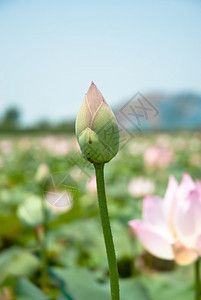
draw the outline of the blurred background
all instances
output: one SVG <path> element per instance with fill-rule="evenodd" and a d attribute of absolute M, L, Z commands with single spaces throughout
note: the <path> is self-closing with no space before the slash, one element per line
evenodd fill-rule
<path fill-rule="evenodd" d="M 143 1 L 50 1 L 0 0 L 0 9 L 0 194 L 0 300 L 21 299 L 71 299 L 75 300 L 110 299 L 108 270 L 97 205 L 95 180 L 93 168 L 81 157 L 74 131 L 75 118 L 85 94 L 93 80 L 117 116 L 121 136 L 119 153 L 106 167 L 106 179 L 109 209 L 116 248 L 123 300 L 137 299 L 164 300 L 171 298 L 193 300 L 193 280 L 192 267 L 179 268 L 171 261 L 158 260 L 147 253 L 129 230 L 127 223 L 130 219 L 141 218 L 142 197 L 152 194 L 163 197 L 170 173 L 180 180 L 185 171 L 195 179 L 201 179 L 201 83 L 201 41 L 200 37 L 201 23 L 201 4 L 199 0 Z"/>

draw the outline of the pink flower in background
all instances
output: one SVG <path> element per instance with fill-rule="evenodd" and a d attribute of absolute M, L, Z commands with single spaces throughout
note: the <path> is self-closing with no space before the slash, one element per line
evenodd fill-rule
<path fill-rule="evenodd" d="M 73 198 L 70 192 L 68 191 L 58 191 L 52 190 L 54 191 L 49 191 L 45 194 L 45 198 L 52 212 L 59 213 L 64 213 L 68 211 L 72 208 L 73 204 Z"/>
<path fill-rule="evenodd" d="M 173 149 L 169 148 L 165 148 L 155 145 L 150 147 L 145 151 L 144 158 L 144 162 L 146 167 L 149 168 L 154 168 L 163 169 L 167 167 L 173 160 L 174 158 L 174 154 Z"/>
<path fill-rule="evenodd" d="M 143 211 L 142 220 L 135 220 L 129 221 L 129 225 L 134 231 L 147 251 L 160 258 L 174 260 L 181 265 L 186 265 L 195 261 L 201 254 L 201 181 L 193 181 L 191 177 L 187 174 L 184 174 L 180 186 L 173 176 L 170 176 L 166 193 L 164 199 L 162 199 L 156 196 L 148 196 L 143 199 Z"/>
<path fill-rule="evenodd" d="M 131 180 L 128 185 L 128 190 L 130 194 L 131 195 L 135 197 L 143 197 L 147 195 L 151 194 L 155 191 L 155 187 L 154 183 L 150 180 L 145 178 L 140 177 Z"/>
<path fill-rule="evenodd" d="M 4 154 L 8 154 L 12 152 L 13 148 L 13 143 L 9 140 L 1 140 L 0 143 L 0 152 L 2 152 Z"/>
<path fill-rule="evenodd" d="M 68 154 L 72 149 L 72 144 L 69 138 L 68 140 L 65 138 L 57 137 L 53 135 L 50 135 L 45 137 L 40 140 L 40 144 L 47 150 L 51 152 L 56 155 L 60 156 L 64 156 Z"/>

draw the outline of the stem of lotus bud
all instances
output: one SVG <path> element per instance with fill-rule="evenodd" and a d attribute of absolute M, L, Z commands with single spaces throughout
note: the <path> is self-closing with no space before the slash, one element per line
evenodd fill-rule
<path fill-rule="evenodd" d="M 110 279 L 111 295 L 111 299 L 114 300 L 118 300 L 120 299 L 119 292 L 119 281 L 117 264 L 114 246 L 113 240 L 108 212 L 105 192 L 104 175 L 104 163 L 99 163 L 101 164 L 94 164 L 95 169 L 96 173 L 96 178 L 97 188 L 99 207 L 101 220 L 104 238 L 107 256 L 109 268 Z"/>

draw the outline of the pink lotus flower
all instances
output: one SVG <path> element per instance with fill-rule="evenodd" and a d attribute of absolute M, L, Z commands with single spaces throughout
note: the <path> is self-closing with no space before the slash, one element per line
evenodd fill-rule
<path fill-rule="evenodd" d="M 129 221 L 129 225 L 134 231 L 145 248 L 149 252 L 155 256 L 165 259 L 174 260 L 181 265 L 186 265 L 195 261 L 201 254 L 201 182 L 197 180 L 195 183 L 188 174 L 184 174 L 180 186 L 173 176 L 170 176 L 166 193 L 164 199 L 162 199 L 156 196 L 148 196 L 143 199 L 143 213 L 142 220 L 135 220 Z"/>
<path fill-rule="evenodd" d="M 169 148 L 164 148 L 157 145 L 153 145 L 146 150 L 144 156 L 144 160 L 145 166 L 149 169 L 155 168 L 159 169 L 163 169 L 170 165 L 174 158 L 174 154 L 173 149 Z"/>

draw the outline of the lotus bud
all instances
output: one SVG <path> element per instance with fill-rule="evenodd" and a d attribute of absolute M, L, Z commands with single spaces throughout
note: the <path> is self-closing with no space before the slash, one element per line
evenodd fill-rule
<path fill-rule="evenodd" d="M 50 171 L 47 165 L 43 163 L 41 164 L 40 164 L 38 168 L 36 173 L 35 178 L 37 182 L 41 182 L 49 175 Z"/>
<path fill-rule="evenodd" d="M 43 206 L 43 202 L 42 204 L 43 199 L 34 195 L 32 196 L 30 196 L 23 201 L 18 208 L 17 213 L 17 215 L 23 225 L 27 227 L 34 228 L 36 227 L 44 224 L 45 218 Z"/>
<path fill-rule="evenodd" d="M 105 163 L 109 161 L 117 154 L 119 146 L 119 131 L 117 122 L 115 117 L 112 111 L 108 105 L 100 92 L 97 88 L 95 84 L 92 82 L 79 110 L 76 121 L 76 133 L 77 139 L 81 149 L 82 154 L 86 159 L 92 163 Z"/>

